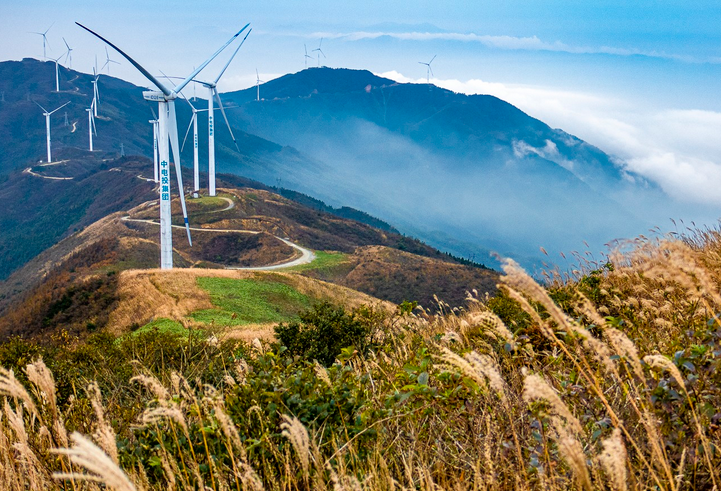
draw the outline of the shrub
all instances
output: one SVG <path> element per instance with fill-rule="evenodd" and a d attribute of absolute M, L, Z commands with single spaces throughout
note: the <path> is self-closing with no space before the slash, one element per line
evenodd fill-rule
<path fill-rule="evenodd" d="M 374 327 L 378 318 L 368 314 L 369 308 L 361 308 L 349 314 L 341 306 L 335 306 L 328 302 L 323 302 L 306 311 L 299 314 L 300 320 L 291 322 L 287 324 L 281 323 L 275 329 L 275 334 L 280 344 L 286 347 L 289 354 L 306 358 L 311 360 L 315 359 L 325 366 L 330 366 L 341 352 L 343 348 L 352 347 L 362 353 L 367 351 L 373 341 Z"/>

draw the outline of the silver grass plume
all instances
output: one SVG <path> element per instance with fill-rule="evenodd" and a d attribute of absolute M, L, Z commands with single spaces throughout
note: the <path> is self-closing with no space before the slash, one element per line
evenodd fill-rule
<path fill-rule="evenodd" d="M 598 460 L 601 464 L 610 485 L 615 491 L 627 491 L 627 467 L 626 469 L 627 453 L 620 429 L 615 428 L 610 437 L 602 441 L 603 450 L 598 456 Z"/>
<path fill-rule="evenodd" d="M 60 480 L 68 479 L 83 480 L 101 483 L 108 487 L 117 491 L 137 491 L 136 487 L 122 470 L 114 463 L 112 459 L 90 440 L 79 433 L 73 432 L 70 437 L 74 444 L 72 448 L 64 448 L 53 450 L 56 453 L 68 456 L 72 463 L 87 470 L 87 473 L 57 473 L 52 476 Z"/>
<path fill-rule="evenodd" d="M 106 454 L 108 454 L 117 465 L 118 459 L 116 437 L 115 431 L 105 417 L 104 408 L 102 404 L 102 398 L 100 390 L 97 383 L 92 383 L 87 387 L 86 391 L 90 400 L 96 416 L 97 422 L 96 428 L 93 437 Z"/>
<path fill-rule="evenodd" d="M 310 460 L 310 441 L 308 433 L 303 424 L 294 416 L 292 417 L 284 414 L 282 416 L 283 422 L 281 423 L 282 435 L 288 438 L 295 450 L 302 467 L 304 474 L 308 477 Z"/>
<path fill-rule="evenodd" d="M 481 354 L 474 351 L 467 353 L 462 357 L 445 347 L 442 348 L 443 353 L 440 359 L 445 363 L 459 370 L 466 376 L 475 381 L 480 386 L 485 388 L 488 384 L 504 402 L 506 399 L 506 391 L 505 384 L 499 370 L 496 362 L 490 356 Z"/>

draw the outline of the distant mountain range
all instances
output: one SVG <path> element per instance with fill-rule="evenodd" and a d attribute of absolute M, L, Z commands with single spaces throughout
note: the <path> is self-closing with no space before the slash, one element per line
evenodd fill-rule
<path fill-rule="evenodd" d="M 602 244 L 618 237 L 630 237 L 645 231 L 652 223 L 639 211 L 638 203 L 663 199 L 662 193 L 652 185 L 627 172 L 604 152 L 561 130 L 552 128 L 493 96 L 467 96 L 424 84 L 402 84 L 359 70 L 312 68 L 261 85 L 261 101 L 256 101 L 256 88 L 222 94 L 241 152 L 237 153 L 221 119 L 216 119 L 216 151 L 219 171 L 245 176 L 270 185 L 296 190 L 338 207 L 346 205 L 377 216 L 404 233 L 413 235 L 440 249 L 489 264 L 489 252 L 512 256 L 529 266 L 542 262 L 541 246 L 550 252 L 583 250 L 585 240 L 592 250 L 599 250 Z M 0 87 L 6 101 L 0 103 L 0 177 L 44 159 L 45 140 L 43 114 L 34 101 L 51 110 L 68 101 L 66 127 L 64 109 L 52 116 L 53 148 L 87 148 L 87 112 L 92 94 L 91 76 L 60 67 L 60 94 L 54 91 L 54 63 L 27 59 L 20 62 L 0 62 Z M 156 108 L 142 99 L 141 88 L 102 74 L 96 148 L 118 155 L 121 142 L 127 154 L 152 155 L 150 120 Z M 201 162 L 207 161 L 207 123 L 201 114 L 199 127 Z M 180 133 L 184 134 L 191 113 L 186 104 L 178 102 Z M 186 144 L 183 165 L 192 165 L 192 150 Z"/>

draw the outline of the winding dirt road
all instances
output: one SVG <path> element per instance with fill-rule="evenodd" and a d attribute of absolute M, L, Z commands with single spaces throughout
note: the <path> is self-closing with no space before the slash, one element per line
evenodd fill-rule
<path fill-rule="evenodd" d="M 301 253 L 300 257 L 284 263 L 257 267 L 226 267 L 226 269 L 260 271 L 283 269 L 310 263 L 316 259 L 315 255 L 312 251 L 290 241 L 277 236 L 273 236 L 278 240 L 295 249 Z M 228 229 L 217 229 L 207 228 L 189 227 L 191 231 L 227 233 L 259 234 L 259 231 Z M 150 224 L 159 226 L 159 223 L 153 220 L 143 219 L 134 219 L 124 215 L 120 220 Z M 229 206 L 222 211 L 233 208 L 235 206 L 231 199 L 225 198 L 230 202 Z M 180 225 L 172 225 L 173 228 L 184 229 L 186 228 Z"/>

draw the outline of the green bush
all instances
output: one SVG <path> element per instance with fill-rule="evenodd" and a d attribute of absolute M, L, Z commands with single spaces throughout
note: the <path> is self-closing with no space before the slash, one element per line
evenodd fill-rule
<path fill-rule="evenodd" d="M 328 302 L 323 302 L 306 311 L 299 314 L 300 320 L 291 322 L 287 324 L 281 323 L 275 329 L 275 334 L 280 344 L 286 347 L 288 354 L 309 359 L 314 359 L 325 366 L 331 366 L 343 348 L 352 347 L 362 353 L 366 352 L 373 342 L 376 323 L 376 317 L 367 314 L 368 308 L 361 308 L 349 314 L 341 306 L 335 306 Z"/>

